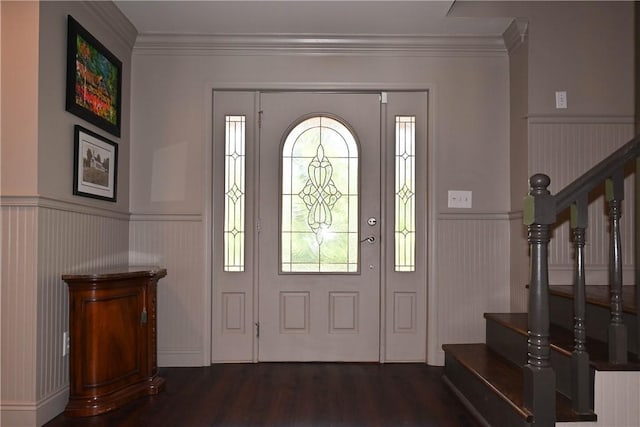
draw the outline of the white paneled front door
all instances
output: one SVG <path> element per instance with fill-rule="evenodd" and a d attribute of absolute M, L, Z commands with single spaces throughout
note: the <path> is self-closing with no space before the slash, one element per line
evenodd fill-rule
<path fill-rule="evenodd" d="M 357 93 L 218 91 L 214 93 L 213 141 L 214 145 L 212 362 L 279 361 L 424 361 L 426 357 L 427 220 L 426 216 L 427 158 L 427 118 L 428 96 L 424 92 Z"/>
<path fill-rule="evenodd" d="M 259 212 L 260 217 L 258 286 L 259 290 L 259 361 L 379 361 L 380 310 L 380 94 L 274 93 L 262 93 L 260 101 L 261 121 L 259 151 Z"/>

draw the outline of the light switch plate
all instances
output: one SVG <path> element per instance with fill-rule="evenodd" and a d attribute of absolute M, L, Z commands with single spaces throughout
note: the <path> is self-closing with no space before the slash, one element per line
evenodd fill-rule
<path fill-rule="evenodd" d="M 556 109 L 566 109 L 567 107 L 567 92 L 565 91 L 557 91 L 555 92 L 556 100 Z"/>
<path fill-rule="evenodd" d="M 472 208 L 472 191 L 448 190 L 448 208 Z"/>

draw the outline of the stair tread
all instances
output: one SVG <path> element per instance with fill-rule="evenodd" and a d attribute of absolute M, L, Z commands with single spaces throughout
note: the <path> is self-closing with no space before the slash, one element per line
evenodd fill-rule
<path fill-rule="evenodd" d="M 444 351 L 454 357 L 463 366 L 479 378 L 491 389 L 497 394 L 510 403 L 514 409 L 527 419 L 531 419 L 531 414 L 523 405 L 523 375 L 522 368 L 516 365 L 494 352 L 485 344 L 447 344 L 443 346 Z M 596 419 L 595 414 L 577 414 L 571 408 L 571 401 L 557 391 L 556 396 L 556 416 L 558 422 L 591 421 Z"/>
<path fill-rule="evenodd" d="M 597 370 L 604 371 L 616 370 L 623 371 L 635 371 L 640 370 L 640 365 L 635 354 L 629 353 L 628 357 L 630 362 L 626 364 L 613 364 L 608 361 L 608 348 L 607 343 L 591 338 L 587 337 L 586 348 L 589 355 L 592 367 Z M 485 313 L 484 317 L 488 320 L 490 319 L 522 335 L 527 336 L 528 326 L 528 317 L 527 313 Z M 554 324 L 550 324 L 550 344 L 552 349 L 570 357 L 574 346 L 574 337 L 573 332 Z"/>
<path fill-rule="evenodd" d="M 609 308 L 609 290 L 610 292 L 609 286 L 603 285 L 590 285 L 585 287 L 586 291 L 586 299 L 587 303 L 607 308 Z M 632 314 L 637 314 L 636 301 L 636 286 L 631 286 L 627 285 L 622 287 L 623 311 Z M 553 285 L 548 287 L 551 294 L 572 299 L 573 297 L 573 285 Z"/>

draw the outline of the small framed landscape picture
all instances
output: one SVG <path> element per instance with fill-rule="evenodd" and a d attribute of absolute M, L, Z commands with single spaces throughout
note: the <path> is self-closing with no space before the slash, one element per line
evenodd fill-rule
<path fill-rule="evenodd" d="M 116 202 L 117 181 L 118 147 L 115 143 L 76 124 L 74 128 L 74 163 L 73 194 L 88 197 Z"/>
<path fill-rule="evenodd" d="M 122 76 L 122 62 L 118 59 L 72 17 L 68 15 L 68 29 L 66 95 L 66 110 L 119 138 L 121 133 L 121 98 Z"/>

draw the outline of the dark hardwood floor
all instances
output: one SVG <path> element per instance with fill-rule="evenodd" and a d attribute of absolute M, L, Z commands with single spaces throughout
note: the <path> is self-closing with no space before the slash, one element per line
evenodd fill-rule
<path fill-rule="evenodd" d="M 480 425 L 447 387 L 442 380 L 443 369 L 422 364 L 324 363 L 262 363 L 258 364 L 223 364 L 200 368 L 164 368 L 159 371 L 167 381 L 165 391 L 156 396 L 141 398 L 120 409 L 99 416 L 83 418 L 71 418 L 61 415 L 49 422 L 45 427 L 132 427 L 151 426 L 155 427 L 246 426 L 338 426 L 342 427 L 363 426 L 479 427 Z"/>

